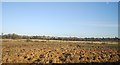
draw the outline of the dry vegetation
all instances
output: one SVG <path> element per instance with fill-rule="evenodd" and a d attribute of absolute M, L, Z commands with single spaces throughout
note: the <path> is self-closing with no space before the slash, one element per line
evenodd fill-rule
<path fill-rule="evenodd" d="M 84 42 L 82 41 L 77 42 L 76 40 L 76 42 L 70 41 L 72 42 L 66 41 L 44 41 L 46 40 L 40 41 L 25 41 L 27 40 L 19 41 L 21 40 L 17 41 L 3 40 L 2 47 L 2 59 L 3 63 L 75 63 L 86 62 L 84 63 L 89 62 L 114 62 L 119 61 L 120 53 L 118 53 L 119 49 L 118 51 L 118 44 L 114 42 L 114 45 L 112 41 L 111 43 L 113 44 L 108 44 L 101 42 L 101 44 L 95 44 L 95 42 L 87 42 L 86 44 L 84 40 Z"/>

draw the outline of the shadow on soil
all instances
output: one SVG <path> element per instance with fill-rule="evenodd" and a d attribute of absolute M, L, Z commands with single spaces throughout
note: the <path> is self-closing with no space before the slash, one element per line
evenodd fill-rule
<path fill-rule="evenodd" d="M 94 62 L 90 63 L 49 63 L 45 64 L 41 63 L 2 63 L 2 65 L 120 65 L 120 62 L 107 62 L 101 63 Z"/>

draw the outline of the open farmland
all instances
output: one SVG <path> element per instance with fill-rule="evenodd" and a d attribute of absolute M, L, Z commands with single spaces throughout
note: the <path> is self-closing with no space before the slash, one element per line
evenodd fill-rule
<path fill-rule="evenodd" d="M 119 52 L 118 47 L 119 47 L 117 42 L 98 42 L 100 43 L 96 42 L 91 42 L 86 41 L 88 43 L 85 43 L 85 41 L 58 41 L 50 40 L 45 41 L 47 40 L 35 41 L 29 41 L 29 42 L 25 40 L 22 41 L 18 40 L 19 41 L 12 40 L 14 41 L 8 40 L 3 40 L 2 47 L 2 62 L 5 63 L 78 63 L 95 62 L 115 62 L 119 61 L 120 53 L 117 52 Z"/>

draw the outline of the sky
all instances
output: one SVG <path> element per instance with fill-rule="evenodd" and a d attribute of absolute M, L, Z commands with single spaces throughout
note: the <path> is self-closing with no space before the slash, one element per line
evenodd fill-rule
<path fill-rule="evenodd" d="M 0 33 L 2 33 L 2 3 L 0 1 Z"/>
<path fill-rule="evenodd" d="M 119 2 L 119 0 L 0 0 L 3 2 Z"/>
<path fill-rule="evenodd" d="M 3 2 L 2 5 L 2 18 L 3 20 L 2 25 L 2 29 L 3 33 L 14 33 L 22 35 L 40 35 L 53 36 L 74 37 L 74 36 L 77 37 L 118 37 L 118 3 L 116 2 Z"/>

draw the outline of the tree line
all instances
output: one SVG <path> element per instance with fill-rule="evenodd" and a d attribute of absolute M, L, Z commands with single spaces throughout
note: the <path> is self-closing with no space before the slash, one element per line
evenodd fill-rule
<path fill-rule="evenodd" d="M 2 32 L 2 35 L 0 35 L 1 38 L 4 39 L 36 39 L 49 40 L 61 40 L 65 41 L 63 40 L 68 41 L 119 41 L 120 39 L 120 38 L 115 37 L 113 38 L 85 38 L 71 37 L 57 37 L 43 36 L 36 36 L 38 35 L 34 36 L 20 35 L 14 33 L 12 34 L 3 34 Z"/>

